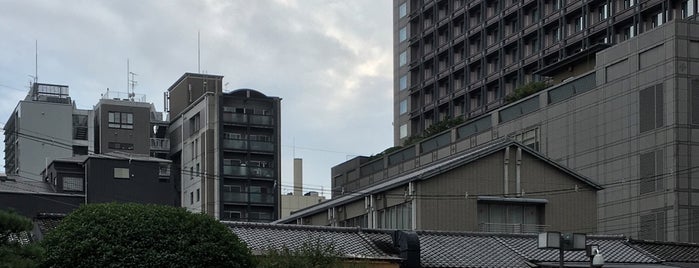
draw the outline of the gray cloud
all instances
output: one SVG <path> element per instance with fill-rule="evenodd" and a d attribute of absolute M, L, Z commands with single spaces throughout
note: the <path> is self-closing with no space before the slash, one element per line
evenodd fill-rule
<path fill-rule="evenodd" d="M 25 96 L 30 74 L 34 73 L 34 40 L 39 41 L 39 76 L 41 82 L 70 85 L 72 95 L 80 108 L 91 108 L 106 88 L 123 91 L 126 86 L 126 59 L 130 58 L 132 71 L 138 73 L 136 93 L 145 94 L 162 110 L 162 94 L 183 72 L 197 72 L 197 31 L 201 34 L 201 72 L 224 75 L 229 89 L 255 88 L 269 95 L 282 97 L 283 185 L 291 184 L 291 160 L 293 156 L 304 158 L 306 184 L 329 189 L 330 167 L 358 154 L 375 154 L 392 144 L 392 56 L 391 1 L 360 0 L 356 1 L 135 1 L 48 1 L 2 1 L 0 32 L 3 39 L 0 45 L 0 123 L 5 121 L 20 99 Z"/>

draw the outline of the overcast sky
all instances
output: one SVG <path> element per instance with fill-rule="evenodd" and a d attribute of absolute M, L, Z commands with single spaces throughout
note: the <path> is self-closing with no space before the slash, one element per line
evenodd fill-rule
<path fill-rule="evenodd" d="M 392 3 L 388 0 L 361 0 L 339 1 L 326 0 L 184 1 L 143 1 L 139 0 L 101 1 L 20 1 L 0 0 L 0 110 L 0 124 L 4 125 L 19 100 L 23 99 L 35 68 L 35 40 L 38 40 L 38 82 L 69 85 L 71 96 L 80 108 L 91 109 L 108 87 L 113 91 L 126 91 L 126 60 L 130 59 L 131 71 L 137 74 L 136 94 L 143 94 L 162 112 L 164 91 L 185 72 L 197 72 L 197 31 L 201 36 L 201 69 L 203 73 L 223 75 L 228 90 L 251 88 L 282 99 L 282 185 L 292 185 L 292 160 L 294 156 L 304 159 L 304 183 L 307 191 L 330 188 L 330 168 L 356 155 L 372 155 L 392 146 Z"/>

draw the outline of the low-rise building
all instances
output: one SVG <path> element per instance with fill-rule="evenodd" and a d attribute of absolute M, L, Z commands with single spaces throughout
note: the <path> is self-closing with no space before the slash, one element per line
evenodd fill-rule
<path fill-rule="evenodd" d="M 128 202 L 179 206 L 176 185 L 170 176 L 170 161 L 145 155 L 134 155 L 115 152 L 106 154 L 92 155 L 85 155 L 52 161 L 41 174 L 43 179 L 28 181 L 9 178 L 0 179 L 0 209 L 12 209 L 25 216 L 32 218 L 41 213 L 68 213 L 78 208 L 80 204 L 111 202 Z"/>
<path fill-rule="evenodd" d="M 424 162 L 419 169 L 390 176 L 385 180 L 351 192 L 312 207 L 300 210 L 288 217 L 275 222 L 307 225 L 354 226 L 369 228 L 425 230 L 502 232 L 521 233 L 538 232 L 546 230 L 565 230 L 589 233 L 596 231 L 596 192 L 602 188 L 583 176 L 551 160 L 534 150 L 510 139 L 501 139 L 462 151 L 458 154 L 438 160 L 437 155 L 442 151 L 434 151 L 431 159 L 418 159 Z M 378 174 L 391 173 L 390 169 L 372 171 Z"/>

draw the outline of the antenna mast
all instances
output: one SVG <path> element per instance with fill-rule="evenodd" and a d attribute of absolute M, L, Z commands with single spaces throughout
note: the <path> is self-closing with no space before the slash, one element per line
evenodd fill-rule
<path fill-rule="evenodd" d="M 136 73 L 130 71 L 130 65 L 128 57 L 127 60 L 127 92 L 128 98 L 132 101 L 134 101 L 135 93 L 135 87 L 138 83 L 135 79 Z M 130 87 L 130 92 L 129 90 Z"/>

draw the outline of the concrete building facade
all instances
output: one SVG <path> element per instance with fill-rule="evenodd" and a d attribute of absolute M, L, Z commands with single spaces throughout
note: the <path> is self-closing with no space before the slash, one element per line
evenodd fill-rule
<path fill-rule="evenodd" d="M 3 128 L 5 136 L 5 169 L 8 176 L 15 177 L 21 180 L 41 180 L 41 172 L 52 160 L 86 154 L 93 151 L 93 112 L 89 110 L 81 110 L 76 108 L 69 95 L 69 87 L 64 85 L 33 83 L 25 99 L 20 101 Z"/>
<path fill-rule="evenodd" d="M 168 122 L 164 120 L 161 112 L 157 112 L 154 105 L 146 102 L 145 95 L 125 93 L 107 90 L 94 108 L 95 118 L 95 153 L 102 154 L 115 151 L 119 151 L 134 154 L 150 155 L 155 157 L 166 158 L 169 152 L 169 140 L 166 136 L 167 132 Z"/>
<path fill-rule="evenodd" d="M 340 165 L 333 172 L 333 198 L 350 193 L 388 179 L 392 175 L 418 170 L 427 163 L 455 155 L 469 148 L 503 137 L 510 137 L 540 152 L 560 164 L 571 168 L 592 179 L 604 188 L 597 196 L 597 232 L 609 234 L 622 233 L 633 238 L 687 242 L 699 242 L 699 174 L 696 170 L 699 151 L 699 69 L 699 22 L 692 20 L 674 20 L 600 52 L 596 54 L 594 70 L 579 75 L 516 102 L 483 114 L 449 130 L 375 159 L 359 158 Z"/>
<path fill-rule="evenodd" d="M 222 76 L 186 73 L 168 89 L 170 126 L 168 130 L 172 146 L 170 152 L 171 158 L 175 164 L 175 176 L 181 185 L 181 205 L 192 211 L 203 212 L 223 220 L 258 221 L 271 221 L 279 217 L 280 207 L 280 98 L 270 97 L 251 89 L 242 89 L 224 93 L 222 89 Z"/>
<path fill-rule="evenodd" d="M 584 1 L 558 0 L 535 1 L 531 0 L 500 1 L 480 0 L 394 0 L 393 20 L 394 24 L 394 144 L 399 145 L 409 137 L 422 134 L 429 126 L 445 119 L 459 117 L 474 118 L 505 105 L 504 98 L 518 87 L 533 81 L 545 81 L 555 83 L 591 70 L 594 65 L 595 53 L 611 45 L 619 43 L 673 20 L 696 16 L 698 6 L 697 0 L 666 0 L 650 1 L 628 0 L 588 0 Z"/>

